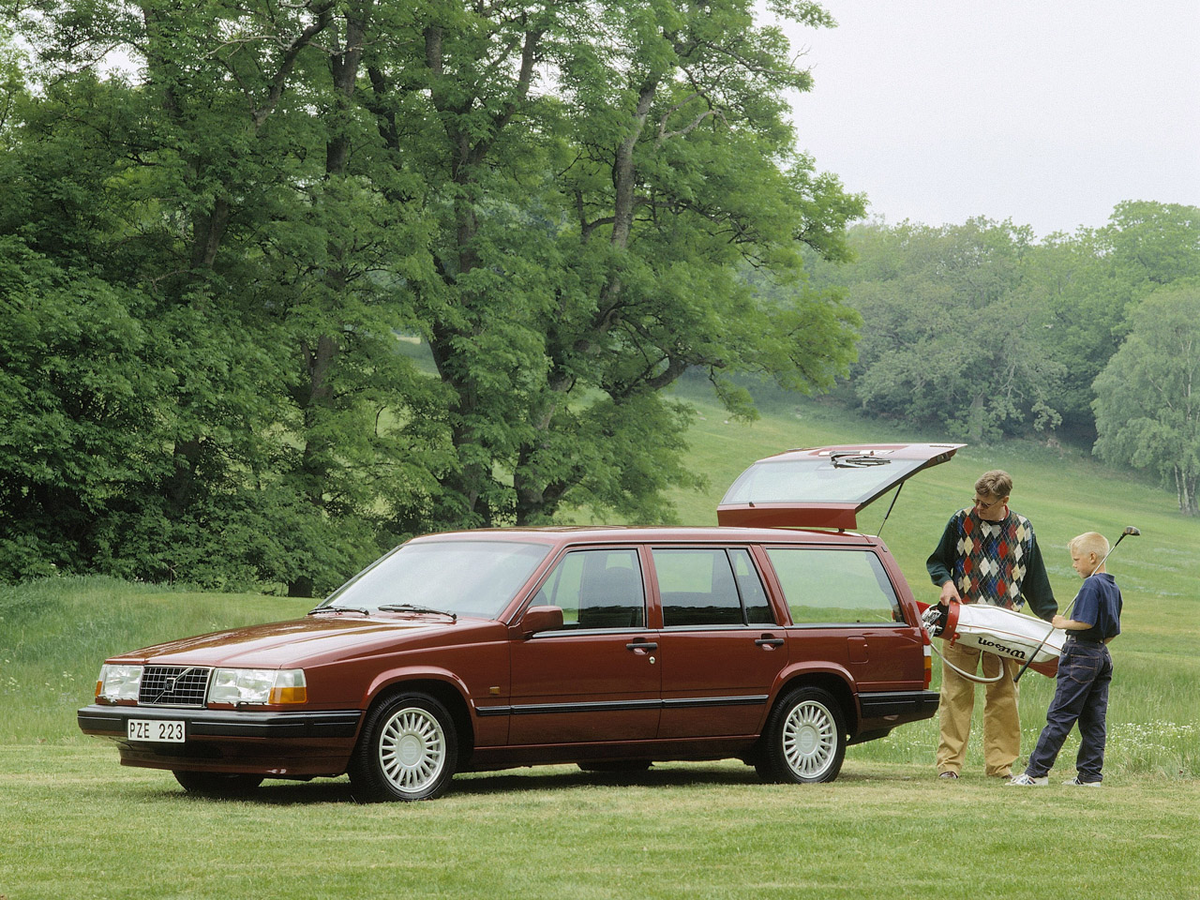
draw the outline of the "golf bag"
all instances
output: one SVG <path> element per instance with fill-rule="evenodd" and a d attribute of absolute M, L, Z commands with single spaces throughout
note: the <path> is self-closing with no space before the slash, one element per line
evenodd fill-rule
<path fill-rule="evenodd" d="M 951 602 L 948 606 L 922 604 L 922 617 L 931 636 L 940 637 L 951 645 L 975 648 L 1024 663 L 1033 657 L 1028 667 L 1048 677 L 1056 677 L 1058 659 L 1064 645 L 1066 633 L 1042 620 L 1016 611 L 992 605 Z"/>

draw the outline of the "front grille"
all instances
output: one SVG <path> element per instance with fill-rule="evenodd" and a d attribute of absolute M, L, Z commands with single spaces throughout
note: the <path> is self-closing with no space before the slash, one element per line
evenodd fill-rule
<path fill-rule="evenodd" d="M 204 707 L 207 689 L 211 669 L 199 667 L 159 666 L 145 666 L 141 681 L 138 702 L 142 705 L 182 706 L 187 707 Z"/>

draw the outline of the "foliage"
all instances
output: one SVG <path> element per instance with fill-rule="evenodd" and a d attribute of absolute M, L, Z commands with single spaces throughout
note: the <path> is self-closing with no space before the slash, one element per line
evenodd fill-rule
<path fill-rule="evenodd" d="M 1098 229 L 1081 229 L 1074 235 L 1053 235 L 1032 253 L 1028 278 L 1031 295 L 1040 310 L 1034 330 L 1050 355 L 1066 368 L 1056 405 L 1063 417 L 1063 431 L 1090 441 L 1096 436 L 1092 407 L 1094 382 L 1128 331 L 1128 315 L 1149 293 L 1177 280 L 1200 276 L 1200 208 L 1148 202 L 1125 202 L 1116 206 L 1107 225 Z"/>
<path fill-rule="evenodd" d="M 1178 282 L 1153 293 L 1132 313 L 1130 333 L 1096 381 L 1097 454 L 1109 461 L 1153 470 L 1176 489 L 1180 511 L 1192 517 L 1200 513 L 1197 485 L 1200 475 L 1200 283 L 1197 279 Z"/>
<path fill-rule="evenodd" d="M 217 585 L 276 584 L 297 595 L 318 594 L 406 534 L 466 525 L 550 522 L 561 509 L 588 507 L 652 521 L 671 517 L 664 489 L 697 482 L 682 460 L 688 413 L 659 394 L 690 368 L 703 368 L 740 416 L 754 413 L 730 375 L 751 370 L 800 390 L 824 389 L 852 358 L 855 317 L 835 293 L 805 287 L 800 247 L 843 259 L 845 224 L 862 215 L 864 201 L 794 150 L 785 95 L 812 82 L 753 2 L 472 5 L 440 2 L 200 3 L 45 0 L 32 11 L 6 4 L 3 21 L 38 50 L 35 59 L 0 58 L 3 158 L 0 237 L 58 277 L 57 293 L 39 297 L 31 264 L 10 264 L 11 303 L 40 304 L 60 330 L 85 291 L 102 303 L 114 383 L 96 390 L 129 394 L 120 416 L 59 401 L 63 431 L 121 432 L 67 483 L 50 459 L 37 471 L 0 459 L 0 514 L 15 525 L 0 556 L 0 578 L 36 574 L 48 566 Z M 83 337 L 29 346 L 16 334 L 3 375 L 23 391 L 40 394 L 61 353 L 101 366 Z M 818 27 L 833 23 L 817 3 L 776 2 L 772 14 Z M 433 377 L 398 349 L 398 336 L 420 335 L 433 359 Z M 37 406 L 11 401 L 17 434 L 41 427 Z M 39 498 L 43 482 L 57 482 L 72 515 Z M 114 50 L 132 64 L 113 71 Z"/>
<path fill-rule="evenodd" d="M 1196 207 L 1148 202 L 1119 203 L 1105 227 L 1053 235 L 1035 244 L 1027 228 L 977 219 L 960 226 L 929 227 L 906 222 L 894 227 L 876 223 L 851 228 L 847 244 L 856 257 L 851 265 L 837 268 L 812 255 L 808 261 L 812 284 L 824 290 L 844 290 L 848 303 L 864 316 L 859 359 L 839 397 L 853 397 L 869 415 L 940 425 L 945 433 L 977 440 L 1042 432 L 1050 439 L 1090 445 L 1096 438 L 1093 384 L 1129 330 L 1129 316 L 1149 294 L 1163 286 L 1200 275 L 1200 211 Z"/>
<path fill-rule="evenodd" d="M 895 227 L 859 226 L 851 235 L 860 260 L 846 272 L 850 300 L 864 320 L 858 361 L 852 372 L 852 388 L 863 409 L 871 415 L 940 424 L 947 436 L 965 437 L 974 442 L 1056 425 L 1059 417 L 1052 404 L 1064 371 L 1033 335 L 1037 310 L 1028 293 L 1025 275 L 1032 242 L 1029 229 L 977 218 L 961 226 L 930 227 L 906 223 Z"/>

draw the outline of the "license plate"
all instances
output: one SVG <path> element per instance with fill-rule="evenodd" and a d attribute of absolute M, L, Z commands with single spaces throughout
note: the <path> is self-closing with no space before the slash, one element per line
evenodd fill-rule
<path fill-rule="evenodd" d="M 150 720 L 130 719 L 127 723 L 127 736 L 129 740 L 159 743 L 185 743 L 185 723 L 181 721 Z"/>

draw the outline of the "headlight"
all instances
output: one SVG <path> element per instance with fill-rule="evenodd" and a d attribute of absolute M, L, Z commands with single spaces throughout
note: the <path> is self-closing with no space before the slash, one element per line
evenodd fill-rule
<path fill-rule="evenodd" d="M 305 703 L 307 699 L 305 678 L 303 670 L 230 669 L 222 668 L 214 671 L 208 694 L 208 702 L 241 705 L 253 705 Z"/>
<path fill-rule="evenodd" d="M 97 684 L 96 699 L 113 702 L 138 699 L 143 667 L 134 665 L 116 665 L 104 664 L 101 669 Z"/>

